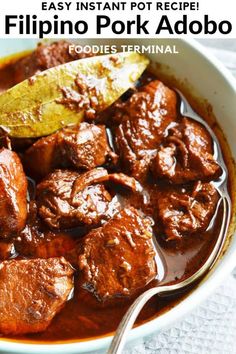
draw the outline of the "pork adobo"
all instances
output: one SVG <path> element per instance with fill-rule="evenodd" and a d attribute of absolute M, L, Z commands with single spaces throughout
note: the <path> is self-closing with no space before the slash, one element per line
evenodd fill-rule
<path fill-rule="evenodd" d="M 113 198 L 109 192 L 106 189 L 103 184 L 99 183 L 99 178 L 108 173 L 105 169 L 95 169 L 82 174 L 81 174 L 67 170 L 56 170 L 51 174 L 37 186 L 37 198 L 40 217 L 46 222 L 49 227 L 59 229 L 67 229 L 83 225 L 91 225 L 95 227 L 100 224 L 102 220 L 105 220 L 112 216 L 119 208 L 119 204 L 116 197 Z"/>
<path fill-rule="evenodd" d="M 0 234 L 0 238 L 4 238 L 9 237 L 14 233 L 21 231 L 24 227 L 26 222 L 27 214 L 27 180 L 20 160 L 16 153 L 4 148 L 0 150 L 0 228 L 1 232 Z"/>
<path fill-rule="evenodd" d="M 160 220 L 162 223 L 168 240 L 181 238 L 186 234 L 190 234 L 206 230 L 209 224 L 215 210 L 218 197 L 217 191 L 212 184 L 199 181 L 192 187 L 192 191 L 188 192 L 183 188 L 180 193 L 170 189 L 170 191 L 161 193 L 158 201 L 157 208 Z"/>
<path fill-rule="evenodd" d="M 41 138 L 36 142 L 25 152 L 24 159 L 24 163 L 26 170 L 32 176 L 36 178 L 42 178 L 46 176 L 56 168 L 75 168 L 82 171 L 89 170 L 107 163 L 114 163 L 117 159 L 116 155 L 109 146 L 106 131 L 106 127 L 103 125 L 96 125 L 83 122 L 78 126 L 65 128 L 49 136 Z"/>
<path fill-rule="evenodd" d="M 184 117 L 179 124 L 177 124 L 170 129 L 168 136 L 158 150 L 157 154 L 153 162 L 153 172 L 156 177 L 168 179 L 170 182 L 179 184 L 196 180 L 208 180 L 213 179 L 220 174 L 220 168 L 214 159 L 213 155 L 211 138 L 205 129 L 199 124 Z"/>
<path fill-rule="evenodd" d="M 177 118 L 177 98 L 175 92 L 171 90 L 159 81 L 155 80 L 140 88 L 139 92 L 133 94 L 129 100 L 122 105 L 114 118 L 116 122 L 120 119 L 120 123 L 117 128 L 115 134 L 115 139 L 121 162 L 125 171 L 138 179 L 142 179 L 147 173 L 150 166 L 150 162 L 155 155 L 160 144 L 165 136 L 165 132 L 169 124 Z"/>
<path fill-rule="evenodd" d="M 57 341 L 91 337 L 107 333 L 115 329 L 129 305 L 139 293 L 156 283 L 163 284 L 175 282 L 196 271 L 208 256 L 217 239 L 222 211 L 218 204 L 219 198 L 215 182 L 222 172 L 215 159 L 211 138 L 203 126 L 180 114 L 178 97 L 175 91 L 146 71 L 135 86 L 99 116 L 76 125 L 67 126 L 51 135 L 32 140 L 20 139 L 16 141 L 3 132 L 0 154 L 0 335 L 40 341 Z M 8 87 L 51 67 L 86 57 L 85 53 L 78 55 L 68 53 L 69 42 L 61 41 L 56 43 L 39 45 L 32 53 L 12 61 L 1 68 L 0 89 L 4 90 Z M 146 320 L 172 306 L 182 294 L 171 297 L 155 298 L 147 304 L 138 321 Z"/>
<path fill-rule="evenodd" d="M 46 329 L 55 315 L 62 307 L 65 303 L 73 287 L 73 282 L 72 278 L 73 272 L 72 268 L 68 262 L 63 258 L 50 258 L 48 259 L 43 259 L 13 260 L 5 261 L 0 264 L 0 319 L 0 332 L 7 334 L 29 333 L 42 331 Z"/>
<path fill-rule="evenodd" d="M 151 281 L 156 275 L 156 267 L 154 258 L 155 254 L 152 243 L 152 231 L 150 219 L 142 217 L 138 211 L 133 208 L 124 209 L 101 227 L 93 230 L 86 236 L 82 242 L 78 262 L 79 268 L 82 272 L 82 286 L 95 294 L 100 299 L 104 301 L 111 298 L 131 295 Z"/>

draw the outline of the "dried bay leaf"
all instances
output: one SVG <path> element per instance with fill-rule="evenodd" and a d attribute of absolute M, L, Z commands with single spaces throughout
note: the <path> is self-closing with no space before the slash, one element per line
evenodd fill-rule
<path fill-rule="evenodd" d="M 79 123 L 86 113 L 89 118 L 108 107 L 120 97 L 124 92 L 128 90 L 141 75 L 146 68 L 149 62 L 147 58 L 134 52 L 112 54 L 110 55 L 98 56 L 75 61 L 49 69 L 26 80 L 13 87 L 0 95 L 0 127 L 12 137 L 38 137 L 50 134 L 63 127 L 70 124 Z"/>

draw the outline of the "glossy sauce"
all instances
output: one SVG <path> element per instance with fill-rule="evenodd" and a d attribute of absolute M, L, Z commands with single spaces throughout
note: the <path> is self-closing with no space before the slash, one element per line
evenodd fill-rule
<path fill-rule="evenodd" d="M 127 300 L 119 299 L 115 305 L 105 306 L 99 303 L 91 294 L 80 288 L 76 279 L 78 274 L 75 274 L 75 290 L 72 299 L 67 302 L 65 306 L 61 311 L 54 319 L 46 331 L 41 333 L 12 337 L 17 340 L 47 342 L 84 339 L 104 335 L 115 330 L 120 321 L 133 299 Z M 169 242 L 164 241 L 161 237 L 156 235 L 158 246 L 158 254 L 163 263 L 165 274 L 162 278 L 162 272 L 159 266 L 159 277 L 162 284 L 173 283 L 185 278 L 194 273 L 204 262 L 213 248 L 218 235 L 221 221 L 222 212 L 221 208 L 218 208 L 211 223 L 211 227 L 205 232 L 192 236 L 186 237 L 180 242 L 173 241 Z M 180 293 L 166 297 L 156 297 L 152 298 L 142 311 L 138 319 L 139 324 L 171 308 L 186 295 L 186 290 L 185 293 Z M 5 90 L 15 84 L 13 77 L 13 65 L 10 63 L 0 69 L 0 92 Z M 68 237 L 74 238 L 74 234 L 79 234 L 76 232 L 72 233 L 68 233 Z M 136 205 L 140 201 L 131 200 L 130 203 Z M 153 281 L 148 287 L 154 286 L 157 281 Z M 146 76 L 145 81 L 149 81 L 149 76 Z M 148 188 L 147 193 L 151 192 Z"/>

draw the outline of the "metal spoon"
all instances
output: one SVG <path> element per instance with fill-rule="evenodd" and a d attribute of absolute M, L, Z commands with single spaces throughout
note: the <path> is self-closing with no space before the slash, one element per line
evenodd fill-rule
<path fill-rule="evenodd" d="M 202 124 L 212 137 L 214 153 L 214 157 L 222 169 L 222 174 L 214 183 L 215 186 L 220 196 L 219 205 L 222 204 L 223 208 L 223 212 L 222 223 L 218 239 L 209 257 L 198 271 L 188 278 L 176 284 L 163 286 L 162 285 L 149 289 L 139 296 L 130 307 L 124 316 L 119 325 L 107 353 L 110 354 L 121 354 L 128 334 L 140 312 L 149 299 L 158 294 L 169 293 L 185 288 L 201 278 L 205 273 L 211 269 L 216 262 L 223 248 L 229 225 L 231 213 L 231 201 L 227 190 L 228 172 L 223 157 L 219 142 L 215 134 L 209 126 L 197 113 L 193 111 L 186 99 L 180 91 L 176 90 L 181 98 L 180 111 L 182 115 L 190 118 Z"/>

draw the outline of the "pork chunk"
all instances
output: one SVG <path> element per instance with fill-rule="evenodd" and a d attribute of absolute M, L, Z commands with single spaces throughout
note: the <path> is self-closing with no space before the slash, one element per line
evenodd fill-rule
<path fill-rule="evenodd" d="M 30 54 L 20 59 L 15 63 L 14 68 L 14 74 L 16 83 L 20 82 L 38 73 L 56 66 L 62 64 L 75 60 L 81 59 L 93 55 L 82 53 L 78 54 L 74 52 L 70 52 L 69 47 L 71 44 L 69 41 L 60 41 L 49 44 L 39 44 L 37 48 Z"/>
<path fill-rule="evenodd" d="M 75 248 L 76 245 L 75 242 L 69 235 L 61 233 L 55 233 L 51 231 L 42 229 L 40 226 L 40 223 L 30 224 L 29 222 L 26 226 L 15 239 L 15 247 L 17 252 L 24 256 L 27 256 L 39 258 L 47 258 L 64 256 L 67 260 L 71 260 L 71 254 Z M 1 243 L 0 245 L 0 256 L 1 254 Z"/>
<path fill-rule="evenodd" d="M 47 258 L 60 257 L 62 256 L 72 264 L 76 263 L 73 260 L 76 247 L 76 242 L 70 234 L 64 233 L 60 231 L 52 231 L 47 228 L 39 217 L 37 210 L 37 205 L 35 201 L 31 201 L 28 214 L 27 221 L 25 228 L 12 239 L 14 247 L 12 251 L 14 251 L 24 257 Z M 1 242 L 0 244 L 0 259 L 1 257 Z"/>
<path fill-rule="evenodd" d="M 131 207 L 123 210 L 115 216 L 103 226 L 97 229 L 92 230 L 83 240 L 79 254 L 78 261 L 81 272 L 81 283 L 82 287 L 93 293 L 100 301 L 110 300 L 117 297 L 126 297 L 134 294 L 141 288 L 148 284 L 156 275 L 155 253 L 152 242 L 152 233 L 151 220 L 142 216 L 137 210 Z"/>
<path fill-rule="evenodd" d="M 27 180 L 20 160 L 16 153 L 4 148 L 0 149 L 0 238 L 7 238 L 23 229 L 25 225 L 27 216 Z"/>
<path fill-rule="evenodd" d="M 116 155 L 111 150 L 109 146 L 107 137 L 106 133 L 106 129 L 104 125 L 95 125 L 84 122 L 78 127 L 73 129 L 68 128 L 60 131 L 59 136 L 59 141 L 62 159 L 66 159 L 68 165 L 72 166 L 78 169 L 89 170 L 102 165 L 109 161 L 109 160 L 116 159 Z"/>
<path fill-rule="evenodd" d="M 78 126 L 67 127 L 47 137 L 44 137 L 40 139 L 27 150 L 24 157 L 24 163 L 30 175 L 39 179 L 44 177 L 56 168 L 66 167 L 67 168 L 75 168 L 81 170 L 89 170 L 111 161 L 115 162 L 117 158 L 115 153 L 110 149 L 106 133 L 106 129 L 104 125 L 96 125 L 83 122 Z"/>
<path fill-rule="evenodd" d="M 116 197 L 113 198 L 103 184 L 98 181 L 108 174 L 105 169 L 99 168 L 81 174 L 67 170 L 57 170 L 51 174 L 37 186 L 37 200 L 40 216 L 49 227 L 53 229 L 65 229 L 80 226 L 94 226 L 98 225 L 103 221 L 109 219 L 119 208 L 119 204 Z"/>
<path fill-rule="evenodd" d="M 13 334 L 20 334 L 38 332 L 44 331 L 48 326 L 53 318 L 60 310 L 67 300 L 73 288 L 73 278 L 72 280 L 73 271 L 70 265 L 62 256 L 61 258 L 39 259 L 17 260 L 4 261 L 0 265 L 0 323 L 0 333 L 4 335 Z"/>
<path fill-rule="evenodd" d="M 134 93 L 129 100 L 124 103 L 114 118 L 115 121 L 121 121 L 115 132 L 115 140 L 118 152 L 120 156 L 122 167 L 131 175 L 138 179 L 142 179 L 146 174 L 149 168 L 150 162 L 154 157 L 159 146 L 165 134 L 165 132 L 170 123 L 176 119 L 177 115 L 177 100 L 175 92 L 171 90 L 162 83 L 156 80 L 143 87 L 140 92 Z"/>
<path fill-rule="evenodd" d="M 23 157 L 23 163 L 27 174 L 34 178 L 36 180 L 40 180 L 51 172 L 56 168 L 57 168 L 61 161 L 60 156 L 57 149 L 58 147 L 58 143 L 57 139 L 58 133 L 56 133 L 49 136 L 42 138 L 38 140 L 30 147 L 26 151 Z"/>
<path fill-rule="evenodd" d="M 158 209 L 159 217 L 163 225 L 167 240 L 180 240 L 182 237 L 206 230 L 216 209 L 217 203 L 219 198 L 218 193 L 212 183 L 203 183 L 199 181 L 196 182 L 192 191 L 190 192 L 185 191 L 179 192 L 170 191 L 161 193 L 158 200 Z"/>
<path fill-rule="evenodd" d="M 159 177 L 167 179 L 172 183 L 177 184 L 198 180 L 209 180 L 217 177 L 220 173 L 220 168 L 213 156 L 212 145 L 211 138 L 203 126 L 198 123 L 186 118 L 183 118 L 182 122 L 172 130 L 172 132 L 166 139 L 167 143 L 161 146 L 153 162 L 152 170 L 155 177 Z"/>

